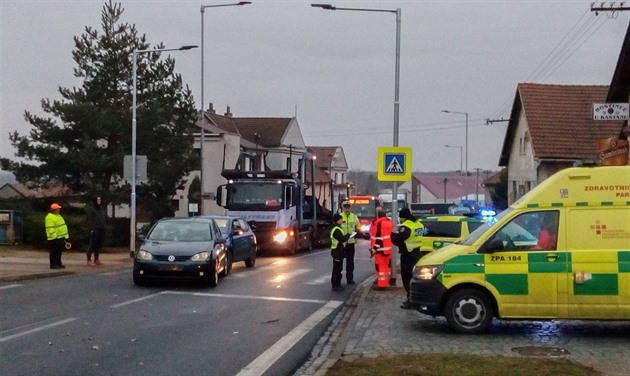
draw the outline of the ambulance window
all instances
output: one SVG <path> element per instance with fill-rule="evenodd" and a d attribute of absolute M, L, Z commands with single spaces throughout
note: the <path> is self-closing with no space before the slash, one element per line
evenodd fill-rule
<path fill-rule="evenodd" d="M 538 228 L 539 212 L 527 212 L 516 217 L 506 224 L 490 238 L 482 248 L 488 249 L 490 251 L 501 251 L 524 250 L 531 249 L 536 246 L 538 238 L 536 233 L 532 234 Z"/>

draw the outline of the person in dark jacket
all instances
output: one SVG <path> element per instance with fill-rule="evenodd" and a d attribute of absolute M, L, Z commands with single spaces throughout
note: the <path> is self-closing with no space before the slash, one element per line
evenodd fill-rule
<path fill-rule="evenodd" d="M 342 228 L 343 218 L 340 214 L 333 214 L 333 223 L 330 231 L 331 247 L 331 255 L 333 259 L 333 266 L 331 280 L 333 291 L 342 291 L 345 289 L 341 286 L 343 263 L 345 252 L 346 243 L 350 237 L 350 234 L 345 233 Z"/>
<path fill-rule="evenodd" d="M 88 216 L 88 223 L 90 231 L 90 243 L 87 252 L 87 265 L 90 266 L 102 265 L 101 261 L 98 258 L 104 242 L 106 227 L 106 214 L 105 210 L 102 206 L 102 200 L 100 196 L 96 196 L 91 206 L 88 207 L 87 218 Z M 92 254 L 94 257 L 94 261 L 92 261 Z"/>
<path fill-rule="evenodd" d="M 399 246 L 400 259 L 401 277 L 406 293 L 406 299 L 400 307 L 404 309 L 411 309 L 409 298 L 410 288 L 410 284 L 412 277 L 413 268 L 418 261 L 422 256 L 420 249 L 423 231 L 423 225 L 418 219 L 414 217 L 408 208 L 402 208 L 399 214 L 402 224 L 399 228 L 399 232 L 391 235 L 393 244 Z"/>

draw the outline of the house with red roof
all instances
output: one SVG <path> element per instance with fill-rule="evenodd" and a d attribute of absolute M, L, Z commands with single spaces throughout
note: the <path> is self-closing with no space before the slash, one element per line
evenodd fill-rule
<path fill-rule="evenodd" d="M 518 85 L 500 157 L 499 165 L 508 168 L 508 203 L 512 203 L 557 171 L 576 165 L 596 163 L 598 156 L 598 140 L 619 136 L 622 126 L 621 121 L 601 121 L 593 120 L 593 104 L 605 102 L 609 86 L 557 85 L 521 83 Z"/>

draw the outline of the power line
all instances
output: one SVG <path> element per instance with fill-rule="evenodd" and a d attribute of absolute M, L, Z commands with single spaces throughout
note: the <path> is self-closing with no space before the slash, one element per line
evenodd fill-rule
<path fill-rule="evenodd" d="M 391 133 L 391 130 L 376 128 L 370 128 L 366 129 L 364 128 L 359 131 L 355 131 L 349 130 L 340 132 L 336 130 L 321 130 L 317 133 L 312 133 L 305 132 L 303 135 L 310 138 L 317 138 L 335 136 L 368 135 L 377 135 L 382 134 L 386 135 Z M 425 127 L 426 125 L 445 124 L 443 123 L 427 123 L 422 126 L 401 128 L 400 127 L 399 132 L 404 133 L 411 133 L 420 132 L 418 133 L 444 131 L 448 130 L 465 128 L 465 125 L 459 125 L 435 127 Z M 486 119 L 475 119 L 469 121 L 469 128 L 483 127 L 487 127 Z M 473 124 L 473 122 L 479 122 L 479 124 Z M 450 122 L 446 124 L 454 124 Z"/>

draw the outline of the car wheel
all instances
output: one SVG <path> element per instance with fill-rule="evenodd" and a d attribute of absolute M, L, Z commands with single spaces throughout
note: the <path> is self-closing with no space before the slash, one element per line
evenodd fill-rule
<path fill-rule="evenodd" d="M 246 267 L 251 268 L 255 266 L 256 261 L 256 257 L 257 249 L 255 245 L 252 249 L 251 253 L 250 251 L 250 256 L 249 258 L 245 260 L 245 263 Z"/>
<path fill-rule="evenodd" d="M 230 274 L 232 269 L 233 263 L 233 256 L 232 252 L 228 251 L 226 254 L 226 257 L 225 266 L 222 272 L 221 271 L 221 276 L 224 277 Z"/>
<path fill-rule="evenodd" d="M 446 303 L 445 310 L 445 317 L 450 327 L 457 332 L 464 334 L 476 334 L 486 331 L 489 327 L 494 316 L 493 307 L 487 295 L 476 289 L 463 289 L 456 292 L 449 297 Z"/>
<path fill-rule="evenodd" d="M 208 273 L 205 280 L 207 286 L 212 287 L 216 287 L 218 283 L 219 278 L 217 261 L 219 260 L 215 260 L 212 264 Z"/>
<path fill-rule="evenodd" d="M 135 285 L 140 286 L 146 286 L 147 284 L 146 280 L 136 271 L 134 271 L 133 274 L 133 281 Z"/>

